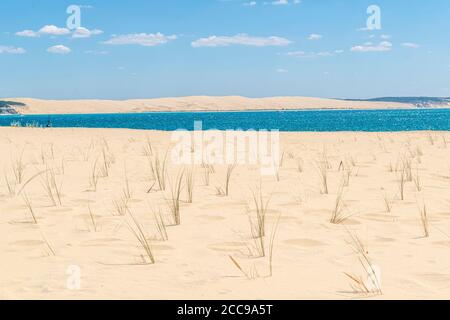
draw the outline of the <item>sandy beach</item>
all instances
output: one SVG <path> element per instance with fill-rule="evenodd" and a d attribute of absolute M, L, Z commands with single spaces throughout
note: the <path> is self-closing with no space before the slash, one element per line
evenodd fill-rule
<path fill-rule="evenodd" d="M 307 97 L 281 97 L 259 98 L 249 98 L 237 96 L 226 96 L 222 97 L 206 96 L 194 96 L 190 97 L 150 99 L 118 100 L 43 100 L 27 98 L 8 98 L 4 100 L 23 103 L 27 106 L 14 108 L 21 114 L 68 114 L 111 113 L 127 113 L 161 111 L 234 111 L 257 110 L 298 110 L 321 109 L 396 109 L 415 108 L 413 104 L 403 103 L 360 101 L 352 101 Z M 432 106 L 441 108 L 448 107 L 448 104 Z"/>
<path fill-rule="evenodd" d="M 164 167 L 164 155 L 173 145 L 170 132 L 98 129 L 0 128 L 1 167 L 3 171 L 0 186 L 0 299 L 342 299 L 450 299 L 450 161 L 450 132 L 366 133 L 280 133 L 281 166 L 276 176 L 262 176 L 258 165 L 238 165 L 231 169 L 225 165 L 175 165 L 169 156 Z M 94 112 L 119 111 L 168 110 L 170 103 L 98 103 Z M 92 104 L 76 102 L 72 105 L 47 102 L 44 107 L 34 102 L 23 113 L 90 112 Z M 228 196 L 225 194 L 227 170 L 229 174 Z M 244 105 L 230 101 L 229 105 L 238 108 Z M 296 105 L 283 102 L 283 107 L 290 108 Z M 174 210 L 179 204 L 179 217 Z M 212 103 L 204 108 L 216 108 Z M 166 185 L 161 187 L 161 175 Z M 277 105 L 265 104 L 272 109 Z"/>

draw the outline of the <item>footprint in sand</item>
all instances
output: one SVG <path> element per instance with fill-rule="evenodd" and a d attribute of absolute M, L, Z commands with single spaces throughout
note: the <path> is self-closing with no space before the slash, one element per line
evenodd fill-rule
<path fill-rule="evenodd" d="M 450 275 L 448 274 L 430 273 L 426 273 L 428 274 L 419 274 L 418 277 L 422 280 L 429 283 L 434 283 L 443 284 L 450 283 Z"/>
<path fill-rule="evenodd" d="M 375 241 L 377 242 L 386 243 L 391 243 L 396 241 L 396 240 L 392 238 L 378 237 L 377 238 Z"/>
<path fill-rule="evenodd" d="M 74 210 L 71 208 L 60 208 L 56 209 L 51 209 L 50 212 L 53 213 L 66 213 L 71 212 Z"/>
<path fill-rule="evenodd" d="M 434 242 L 434 244 L 446 247 L 450 247 L 450 241 L 446 240 L 448 241 L 438 241 Z"/>
<path fill-rule="evenodd" d="M 222 208 L 228 208 L 226 209 L 236 208 L 240 208 L 245 207 L 246 203 L 241 201 L 232 201 L 228 202 L 222 202 L 218 204 L 211 204 L 203 205 L 199 207 L 202 210 L 208 210 L 212 209 L 213 210 L 217 210 L 218 206 Z"/>
<path fill-rule="evenodd" d="M 121 239 L 113 238 L 104 238 L 102 239 L 97 239 L 85 241 L 81 244 L 81 246 L 86 247 L 105 246 L 109 245 L 112 243 L 123 241 Z"/>
<path fill-rule="evenodd" d="M 154 248 L 156 250 L 165 251 L 169 251 L 174 249 L 174 248 L 168 245 L 156 244 L 152 244 L 152 248 Z"/>
<path fill-rule="evenodd" d="M 27 247 L 35 246 L 39 246 L 45 243 L 41 240 L 19 240 L 21 241 L 17 241 L 9 244 L 11 244 L 11 245 Z"/>
<path fill-rule="evenodd" d="M 226 220 L 226 218 L 221 216 L 215 216 L 205 215 L 202 215 L 198 216 L 199 218 L 209 221 L 221 221 Z"/>
<path fill-rule="evenodd" d="M 285 240 L 284 243 L 290 245 L 305 247 L 313 247 L 326 246 L 327 244 L 323 242 L 311 239 L 307 239 L 306 238 L 302 239 L 293 239 Z"/>
<path fill-rule="evenodd" d="M 90 204 L 94 204 L 95 202 L 94 200 L 84 199 L 73 199 L 72 202 L 78 205 L 79 204 L 83 204 L 87 205 Z"/>
<path fill-rule="evenodd" d="M 238 251 L 242 248 L 245 247 L 245 244 L 241 242 L 222 242 L 224 243 L 219 243 L 211 245 L 210 244 L 207 248 L 214 251 L 224 252 L 231 251 Z"/>

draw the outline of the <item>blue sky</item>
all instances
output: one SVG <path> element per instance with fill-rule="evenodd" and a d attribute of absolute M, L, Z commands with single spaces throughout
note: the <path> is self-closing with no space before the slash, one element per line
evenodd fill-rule
<path fill-rule="evenodd" d="M 446 0 L 296 0 L 175 0 L 155 1 L 133 0 L 122 1 L 96 0 L 74 2 L 62 0 L 2 0 L 0 4 L 0 97 L 29 97 L 59 99 L 88 98 L 117 99 L 197 95 L 240 95 L 252 97 L 279 96 L 307 96 L 353 98 L 363 98 L 385 96 L 450 96 L 450 2 Z M 367 7 L 377 5 L 381 11 L 381 29 L 367 30 Z M 66 10 L 69 5 L 78 5 L 81 9 L 81 25 L 74 29 L 66 23 L 68 16 Z"/>

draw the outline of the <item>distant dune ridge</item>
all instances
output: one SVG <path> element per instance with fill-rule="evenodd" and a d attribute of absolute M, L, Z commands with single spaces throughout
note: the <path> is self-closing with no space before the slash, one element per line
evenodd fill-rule
<path fill-rule="evenodd" d="M 89 113 L 125 113 L 159 111 L 232 111 L 255 110 L 291 110 L 314 109 L 397 109 L 425 107 L 435 107 L 440 108 L 449 107 L 450 98 L 379 98 L 368 100 L 351 100 L 305 97 L 280 97 L 258 98 L 249 98 L 238 96 L 191 96 L 189 97 L 146 99 L 120 100 L 44 100 L 28 98 L 8 98 L 8 112 L 3 113 L 38 114 L 66 114 Z"/>

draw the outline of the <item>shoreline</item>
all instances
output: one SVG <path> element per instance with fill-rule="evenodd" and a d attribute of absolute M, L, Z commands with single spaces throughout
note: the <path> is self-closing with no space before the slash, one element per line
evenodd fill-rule
<path fill-rule="evenodd" d="M 118 131 L 125 131 L 130 133 L 151 134 L 169 134 L 175 132 L 176 130 L 147 129 L 131 128 L 113 128 L 91 127 L 49 127 L 51 128 L 43 127 L 28 127 L 24 126 L 18 127 L 4 126 L 0 126 L 0 131 L 6 129 L 31 130 L 54 131 L 85 131 L 105 131 L 109 132 Z M 446 134 L 450 133 L 450 130 L 417 130 L 377 131 L 353 131 L 349 130 L 343 131 L 287 131 L 279 130 L 278 132 L 283 135 L 294 134 L 314 135 L 315 134 L 320 135 L 325 134 L 341 134 L 345 135 L 356 134 L 370 135 L 383 134 L 387 135 L 392 134 L 424 134 L 428 133 L 439 134 Z M 203 129 L 201 132 L 226 132 L 226 129 Z M 247 132 L 248 130 L 241 129 L 233 131 L 240 132 Z M 187 132 L 192 133 L 199 132 L 195 130 L 187 130 Z M 257 132 L 261 130 L 254 130 Z"/>
<path fill-rule="evenodd" d="M 215 110 L 182 110 L 184 109 L 167 111 L 148 111 L 126 112 L 110 112 L 94 113 L 96 112 L 88 113 L 29 113 L 7 114 L 0 114 L 0 116 L 18 117 L 29 116 L 45 117 L 50 116 L 79 116 L 123 115 L 150 114 L 165 114 L 188 113 L 194 113 L 198 114 L 207 113 L 253 113 L 276 112 L 324 112 L 347 111 L 375 112 L 380 111 L 411 111 L 413 110 L 418 111 L 422 110 L 426 111 L 435 110 L 450 110 L 450 106 L 422 107 L 416 107 L 409 106 L 401 108 L 397 107 L 393 108 L 388 107 L 384 108 L 322 108 L 284 109 L 255 109 L 235 110 L 231 109 Z"/>

